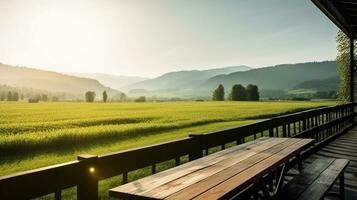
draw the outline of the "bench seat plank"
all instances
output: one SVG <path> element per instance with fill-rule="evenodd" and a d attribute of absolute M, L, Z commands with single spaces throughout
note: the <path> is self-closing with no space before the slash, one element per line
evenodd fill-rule
<path fill-rule="evenodd" d="M 324 196 L 333 185 L 346 168 L 350 160 L 342 159 L 325 158 L 321 159 L 321 158 L 316 160 L 310 165 L 302 171 L 302 173 L 298 175 L 294 178 L 284 187 L 282 191 L 279 195 L 279 199 L 286 199 L 288 198 L 293 200 L 300 199 L 298 200 L 307 199 L 319 199 Z"/>
<path fill-rule="evenodd" d="M 324 196 L 337 180 L 339 176 L 343 173 L 349 162 L 349 160 L 343 159 L 336 159 L 326 170 L 322 172 L 320 176 L 305 190 L 298 199 L 300 200 L 307 199 L 320 199 L 322 193 Z"/>

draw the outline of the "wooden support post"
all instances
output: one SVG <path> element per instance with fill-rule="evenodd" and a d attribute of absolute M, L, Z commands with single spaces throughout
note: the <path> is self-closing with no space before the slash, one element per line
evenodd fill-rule
<path fill-rule="evenodd" d="M 153 164 L 152 167 L 152 174 L 155 174 L 156 172 L 156 164 Z"/>
<path fill-rule="evenodd" d="M 124 172 L 122 175 L 122 184 L 124 184 L 128 183 L 128 172 Z"/>
<path fill-rule="evenodd" d="M 287 128 L 287 137 L 291 137 L 291 127 L 290 123 L 288 123 Z"/>
<path fill-rule="evenodd" d="M 282 135 L 283 137 L 287 137 L 287 130 L 286 125 L 285 123 L 282 127 L 282 133 L 283 131 Z"/>
<path fill-rule="evenodd" d="M 343 200 L 345 199 L 345 185 L 344 180 L 345 182 L 344 177 L 344 172 L 340 175 L 339 184 L 339 189 L 340 195 L 340 199 Z"/>
<path fill-rule="evenodd" d="M 269 130 L 269 137 L 274 137 L 274 130 L 275 129 L 271 128 Z"/>
<path fill-rule="evenodd" d="M 197 159 L 203 157 L 203 147 L 202 149 L 196 150 L 188 155 L 189 159 L 189 161 L 192 161 Z M 204 143 L 205 139 L 204 141 L 204 135 L 202 134 L 191 134 L 188 136 L 195 139 L 200 138 L 200 142 L 196 141 L 197 147 L 200 146 L 200 143 Z"/>
<path fill-rule="evenodd" d="M 350 102 L 354 102 L 354 70 L 355 72 L 354 68 L 355 66 L 354 57 L 354 39 L 352 38 L 350 38 Z"/>
<path fill-rule="evenodd" d="M 61 200 L 61 190 L 59 189 L 55 191 L 55 200 Z"/>
<path fill-rule="evenodd" d="M 96 174 L 96 162 L 98 158 L 98 156 L 94 155 L 81 155 L 76 158 L 80 161 L 81 165 L 82 163 L 83 176 L 78 186 L 77 187 L 77 199 L 80 200 L 98 200 L 98 180 Z"/>
<path fill-rule="evenodd" d="M 180 165 L 180 157 L 176 157 L 175 160 L 175 165 L 178 166 Z"/>
<path fill-rule="evenodd" d="M 307 129 L 307 122 L 306 124 L 307 119 L 303 119 L 302 127 L 302 131 L 306 131 Z"/>

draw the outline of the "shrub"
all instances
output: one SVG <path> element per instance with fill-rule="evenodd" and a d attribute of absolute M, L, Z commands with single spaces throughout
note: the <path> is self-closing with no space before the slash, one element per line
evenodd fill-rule
<path fill-rule="evenodd" d="M 145 96 L 141 96 L 137 98 L 133 101 L 136 102 L 146 102 L 146 97 Z"/>
<path fill-rule="evenodd" d="M 38 103 L 39 102 L 39 98 L 31 98 L 27 100 L 29 101 L 27 102 L 32 103 Z"/>
<path fill-rule="evenodd" d="M 87 91 L 85 94 L 85 98 L 86 102 L 94 102 L 94 101 L 96 94 L 95 92 L 91 91 Z"/>

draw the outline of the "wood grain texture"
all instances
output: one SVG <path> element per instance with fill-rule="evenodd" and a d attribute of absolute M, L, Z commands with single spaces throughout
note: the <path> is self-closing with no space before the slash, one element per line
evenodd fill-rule
<path fill-rule="evenodd" d="M 199 200 L 203 199 L 207 200 L 214 199 L 226 199 L 232 197 L 244 188 L 248 186 L 264 175 L 271 170 L 291 158 L 311 144 L 313 140 L 306 139 L 302 139 L 302 140 L 296 143 L 291 145 L 279 152 L 256 164 L 231 178 L 198 196 L 193 199 Z"/>
<path fill-rule="evenodd" d="M 234 147 L 208 156 L 188 163 L 184 165 L 156 174 L 110 190 L 110 195 L 118 198 L 137 199 L 192 199 L 209 190 L 227 181 L 241 173 L 245 173 L 245 171 L 252 176 L 260 172 L 265 172 L 273 169 L 281 161 L 289 159 L 308 146 L 313 144 L 313 140 L 309 139 L 287 138 L 271 138 L 269 139 L 261 139 L 255 142 Z M 242 179 L 242 183 L 238 182 L 233 186 L 230 191 L 235 189 L 237 185 L 245 185 L 245 179 Z M 252 168 L 256 168 L 256 171 L 248 171 Z M 255 167 L 257 165 L 260 167 Z"/>

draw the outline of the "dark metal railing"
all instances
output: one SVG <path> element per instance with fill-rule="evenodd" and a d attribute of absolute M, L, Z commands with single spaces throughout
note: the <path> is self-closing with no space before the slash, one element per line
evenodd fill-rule
<path fill-rule="evenodd" d="M 49 194 L 54 192 L 55 199 L 61 199 L 61 191 L 69 187 L 77 186 L 77 199 L 82 200 L 98 199 L 98 182 L 105 179 L 122 174 L 124 184 L 128 181 L 128 173 L 145 167 L 152 166 L 152 173 L 156 173 L 156 165 L 162 162 L 175 159 L 178 166 L 181 162 L 180 157 L 188 155 L 190 161 L 201 157 L 209 153 L 210 148 L 218 148 L 223 149 L 227 147 L 227 144 L 240 144 L 261 137 L 290 137 L 311 138 L 315 138 L 315 146 L 305 153 L 307 156 L 340 134 L 350 129 L 354 123 L 354 105 L 353 103 L 330 107 L 319 108 L 278 117 L 243 126 L 210 133 L 205 134 L 191 135 L 189 137 L 177 140 L 145 147 L 98 156 L 88 155 L 79 156 L 77 161 L 70 162 L 15 174 L 7 176 L 0 177 L 0 199 L 25 199 L 34 198 Z"/>

